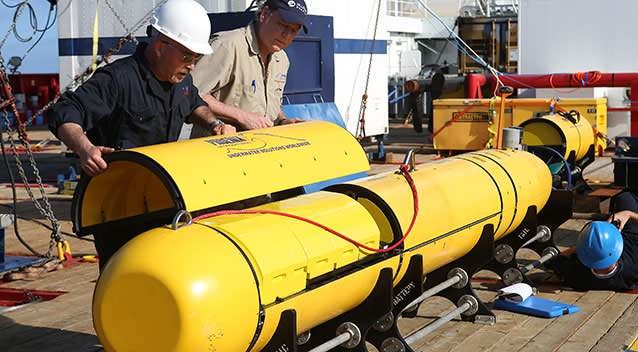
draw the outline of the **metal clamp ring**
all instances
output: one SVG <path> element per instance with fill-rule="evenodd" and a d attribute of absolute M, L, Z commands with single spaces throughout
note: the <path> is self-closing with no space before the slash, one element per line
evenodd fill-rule
<path fill-rule="evenodd" d="M 311 333 L 310 331 L 306 331 L 297 336 L 297 343 L 298 345 L 302 345 L 307 344 L 311 337 Z"/>
<path fill-rule="evenodd" d="M 548 247 L 544 249 L 542 253 L 542 256 L 546 256 L 550 255 L 553 257 L 551 258 L 558 256 L 560 253 L 560 251 L 554 247 Z"/>
<path fill-rule="evenodd" d="M 359 345 L 362 339 L 361 333 L 358 327 L 353 323 L 349 322 L 345 322 L 338 327 L 336 332 L 337 336 L 346 333 L 350 334 L 351 338 L 341 345 L 347 349 L 351 349 Z"/>
<path fill-rule="evenodd" d="M 179 210 L 176 214 L 173 219 L 171 226 L 172 230 L 176 230 L 183 226 L 192 224 L 192 216 L 189 211 L 183 210 Z M 185 219 L 185 221 L 181 227 L 180 225 L 180 221 L 183 216 Z"/>
<path fill-rule="evenodd" d="M 463 295 L 459 300 L 457 303 L 457 306 L 461 306 L 467 303 L 471 306 L 466 311 L 462 313 L 462 315 L 467 316 L 469 316 L 477 313 L 479 308 L 479 306 L 477 298 L 471 295 Z"/>
<path fill-rule="evenodd" d="M 378 320 L 373 326 L 374 329 L 380 332 L 384 332 L 390 330 L 390 329 L 394 324 L 394 313 L 390 312 Z"/>
<path fill-rule="evenodd" d="M 542 234 L 538 241 L 542 243 L 549 242 L 552 238 L 552 232 L 550 228 L 548 226 L 544 225 L 541 225 L 537 226 L 537 234 Z"/>
<path fill-rule="evenodd" d="M 455 276 L 458 276 L 460 280 L 452 287 L 459 289 L 465 287 L 469 282 L 469 277 L 466 271 L 461 268 L 453 268 L 448 274 L 448 279 L 449 279 Z"/>

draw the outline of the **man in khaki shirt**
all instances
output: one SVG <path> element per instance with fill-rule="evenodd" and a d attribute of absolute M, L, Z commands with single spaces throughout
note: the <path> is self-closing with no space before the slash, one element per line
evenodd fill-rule
<path fill-rule="evenodd" d="M 214 53 L 201 59 L 192 73 L 194 83 L 203 99 L 220 119 L 237 127 L 241 130 L 248 130 L 296 122 L 300 120 L 286 118 L 281 109 L 281 101 L 289 67 L 289 60 L 283 49 L 289 46 L 304 24 L 307 11 L 304 0 L 267 0 L 259 10 L 255 20 L 245 27 L 216 34 L 210 42 Z M 203 136 L 202 132 L 194 128 L 191 137 Z"/>

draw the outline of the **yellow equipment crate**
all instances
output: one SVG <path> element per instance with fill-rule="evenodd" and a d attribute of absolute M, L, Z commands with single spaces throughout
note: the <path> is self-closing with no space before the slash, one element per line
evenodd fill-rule
<path fill-rule="evenodd" d="M 496 127 L 500 105 L 500 98 L 493 99 L 439 99 L 434 101 L 433 138 L 434 148 L 438 150 L 465 151 L 484 149 L 489 137 L 488 128 L 488 122 L 491 117 L 494 121 L 493 130 Z M 576 110 L 594 127 L 597 136 L 596 141 L 596 151 L 599 156 L 607 146 L 605 136 L 607 132 L 607 98 L 560 99 L 557 103 L 550 99 L 539 99 L 526 98 L 524 99 L 507 99 L 502 125 L 504 127 L 518 126 L 525 121 L 533 117 L 547 114 L 551 104 L 555 103 L 558 111 L 563 110 L 567 111 Z"/>

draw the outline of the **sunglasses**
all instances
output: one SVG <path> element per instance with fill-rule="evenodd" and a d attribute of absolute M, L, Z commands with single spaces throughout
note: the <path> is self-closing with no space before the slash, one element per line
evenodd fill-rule
<path fill-rule="evenodd" d="M 187 64 L 196 63 L 203 57 L 203 55 L 184 50 L 173 43 L 169 41 L 166 41 L 162 40 L 161 42 L 166 44 L 179 51 L 182 53 L 182 61 Z"/>

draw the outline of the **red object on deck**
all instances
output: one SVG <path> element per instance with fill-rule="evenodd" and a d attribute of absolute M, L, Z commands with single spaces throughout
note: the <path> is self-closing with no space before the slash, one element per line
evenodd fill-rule
<path fill-rule="evenodd" d="M 592 72 L 590 73 L 568 73 L 546 74 L 510 74 L 498 75 L 503 84 L 515 88 L 584 88 L 607 87 L 626 87 L 631 89 L 631 107 L 627 111 L 631 111 L 631 136 L 638 136 L 638 104 L 632 103 L 638 100 L 638 73 L 606 73 Z M 474 74 L 467 76 L 466 84 L 468 87 L 475 86 L 485 79 L 489 82 L 492 89 L 496 88 L 497 80 L 493 75 L 486 76 Z M 468 98 L 480 98 L 475 94 L 476 90 L 468 90 Z M 583 76 L 588 74 L 595 75 L 595 79 L 589 79 L 584 80 Z M 610 109 L 609 111 L 624 111 L 626 110 L 614 110 Z"/>
<path fill-rule="evenodd" d="M 466 77 L 466 96 L 470 98 L 482 99 L 482 92 L 481 90 L 482 86 L 486 84 L 487 80 L 484 74 L 468 74 Z"/>
<path fill-rule="evenodd" d="M 24 105 L 20 104 L 20 112 L 22 116 L 28 109 L 33 113 L 38 111 L 59 93 L 59 75 L 55 73 L 48 74 L 45 73 L 41 74 L 16 74 L 8 76 L 14 94 L 24 94 Z M 23 121 L 25 117 L 21 117 Z"/>
<path fill-rule="evenodd" d="M 24 289 L 4 288 L 0 288 L 0 306 L 10 307 L 33 302 L 48 301 L 68 292 L 60 291 L 52 291 L 34 290 Z"/>

